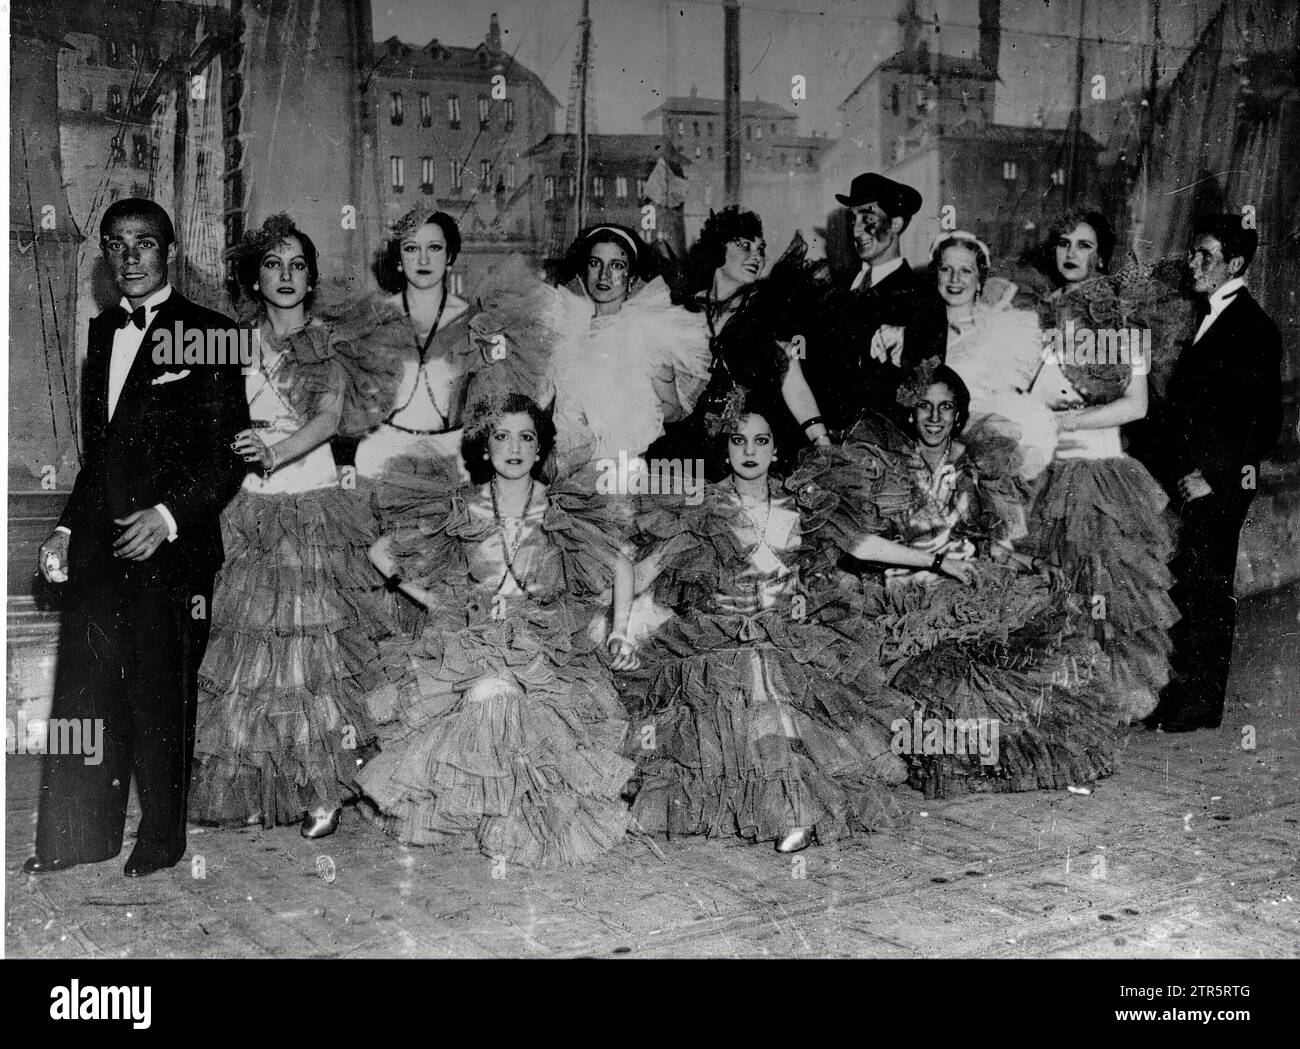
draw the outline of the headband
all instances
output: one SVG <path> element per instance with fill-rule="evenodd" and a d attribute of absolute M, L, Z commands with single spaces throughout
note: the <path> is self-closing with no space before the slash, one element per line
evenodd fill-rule
<path fill-rule="evenodd" d="M 964 230 L 956 230 L 939 233 L 932 242 L 929 254 L 933 256 L 941 244 L 949 240 L 955 240 L 973 243 L 982 253 L 985 264 L 991 267 L 991 252 L 987 245 L 971 232 Z"/>
<path fill-rule="evenodd" d="M 630 261 L 635 265 L 639 264 L 641 251 L 629 233 L 616 227 L 605 225 L 594 227 L 583 235 L 583 240 L 590 240 L 595 234 L 605 231 L 611 232 L 622 239 L 628 246 L 630 253 Z"/>

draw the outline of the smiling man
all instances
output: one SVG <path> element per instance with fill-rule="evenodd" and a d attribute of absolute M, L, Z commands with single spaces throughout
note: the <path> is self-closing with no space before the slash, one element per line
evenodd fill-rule
<path fill-rule="evenodd" d="M 1162 480 L 1180 509 L 1179 549 L 1170 567 L 1177 582 L 1171 593 L 1183 617 L 1174 630 L 1173 677 L 1147 724 L 1171 732 L 1217 727 L 1222 719 L 1235 625 L 1234 579 L 1240 530 L 1257 488 L 1261 462 L 1275 444 L 1281 427 L 1280 338 L 1278 329 L 1245 287 L 1244 275 L 1255 254 L 1259 235 L 1236 215 L 1214 215 L 1196 222 L 1188 263 L 1198 303 L 1196 327 L 1171 376 L 1160 436 L 1165 448 Z"/>
<path fill-rule="evenodd" d="M 149 350 L 154 330 L 199 329 L 206 334 L 234 327 L 229 319 L 186 300 L 169 285 L 169 266 L 177 255 L 171 218 L 153 201 L 131 198 L 110 204 L 100 225 L 102 254 L 122 299 L 90 322 L 89 350 L 82 377 L 83 463 L 57 529 L 40 548 L 39 567 L 45 578 L 66 588 L 52 718 L 103 719 L 103 759 L 91 766 L 78 755 L 49 755 L 43 773 L 35 855 L 23 865 L 27 873 L 42 874 L 114 858 L 121 850 L 129 788 L 135 778 L 142 814 L 135 847 L 123 871 L 130 878 L 176 864 L 186 851 L 186 789 L 194 734 L 197 670 L 207 642 L 213 576 L 222 559 L 219 513 L 241 482 L 246 466 L 229 444 L 249 423 L 239 363 L 224 366 L 157 364 Z"/>
<path fill-rule="evenodd" d="M 848 195 L 836 194 L 836 200 L 850 212 L 852 242 L 861 266 L 850 282 L 826 341 L 828 360 L 823 364 L 810 358 L 811 386 L 833 429 L 848 428 L 867 407 L 896 417 L 895 394 L 904 374 L 925 359 L 944 356 L 946 348 L 946 314 L 934 289 L 901 255 L 900 238 L 923 203 L 919 191 L 873 172 L 854 177 Z"/>

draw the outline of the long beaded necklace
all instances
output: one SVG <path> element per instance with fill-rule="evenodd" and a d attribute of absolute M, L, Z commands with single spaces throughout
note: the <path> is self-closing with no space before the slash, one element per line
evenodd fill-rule
<path fill-rule="evenodd" d="M 741 495 L 733 475 L 731 479 L 731 484 L 742 513 L 746 519 L 755 530 L 758 536 L 758 540 L 751 554 L 755 553 L 761 548 L 766 547 L 773 555 L 777 556 L 767 540 L 767 536 L 772 510 L 772 499 L 770 486 L 766 488 L 766 508 L 761 527 L 749 512 Z"/>
<path fill-rule="evenodd" d="M 439 307 L 431 328 L 422 343 L 413 331 L 413 340 L 417 351 L 418 361 L 417 380 L 405 402 L 391 412 L 385 421 L 394 426 L 393 420 L 411 404 L 422 380 L 432 406 L 442 421 L 441 428 L 445 431 L 449 426 L 449 415 L 439 405 L 427 369 L 427 357 L 429 349 L 438 332 L 440 323 L 448 300 L 448 289 L 446 277 L 444 276 Z M 406 288 L 402 288 L 402 302 L 404 312 L 409 321 L 411 317 Z"/>
<path fill-rule="evenodd" d="M 530 479 L 529 492 L 519 522 L 512 549 L 505 518 L 501 515 L 496 476 L 490 483 L 490 491 L 493 514 L 501 539 L 506 570 L 494 593 L 500 593 L 508 579 L 512 579 L 525 598 L 531 596 L 527 586 L 516 571 L 514 563 L 523 539 L 527 517 L 532 507 L 537 485 L 535 479 Z"/>
<path fill-rule="evenodd" d="M 262 380 L 262 384 L 248 401 L 250 410 L 264 391 L 269 389 L 274 397 L 278 400 L 283 408 L 291 415 L 295 414 L 293 409 L 281 394 L 273 381 L 289 360 L 292 354 L 287 345 L 280 352 L 280 357 L 270 369 L 267 365 L 263 345 L 271 337 L 263 338 L 259 337 L 257 341 L 259 369 Z"/>

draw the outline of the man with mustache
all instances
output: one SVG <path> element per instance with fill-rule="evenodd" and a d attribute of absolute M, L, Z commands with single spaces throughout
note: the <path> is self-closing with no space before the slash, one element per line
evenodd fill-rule
<path fill-rule="evenodd" d="M 836 198 L 851 214 L 853 243 L 861 265 L 838 303 L 824 339 L 825 352 L 809 357 L 810 381 L 831 429 L 846 429 L 869 407 L 895 417 L 899 411 L 894 398 L 903 374 L 928 357 L 944 357 L 946 349 L 946 315 L 932 284 L 914 271 L 901 254 L 899 239 L 923 201 L 919 191 L 875 173 L 865 173 L 853 178 L 848 195 L 836 194 Z"/>

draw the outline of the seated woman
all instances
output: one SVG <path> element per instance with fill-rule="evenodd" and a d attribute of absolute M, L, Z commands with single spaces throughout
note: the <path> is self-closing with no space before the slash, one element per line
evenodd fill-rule
<path fill-rule="evenodd" d="M 1056 455 L 1039 482 L 1024 548 L 1061 564 L 1071 588 L 1089 604 L 1123 704 L 1117 715 L 1127 722 L 1149 716 L 1169 675 L 1170 629 L 1179 616 L 1170 596 L 1173 543 L 1167 496 L 1146 467 L 1125 452 L 1120 428 L 1145 418 L 1148 407 L 1148 377 L 1157 340 L 1148 338 L 1152 346 L 1134 352 L 1131 333 L 1161 329 L 1156 319 L 1168 297 L 1149 271 L 1135 265 L 1119 275 L 1109 275 L 1115 235 L 1099 212 L 1071 212 L 1054 224 L 1054 254 L 1060 287 L 1040 305 L 1043 329 L 1055 338 L 1055 352 L 1047 353 L 1033 391 L 1053 412 L 1059 433 Z M 1107 360 L 1099 335 L 1122 331 L 1130 334 L 1128 358 Z"/>
<path fill-rule="evenodd" d="M 706 486 L 702 502 L 665 501 L 639 518 L 643 541 L 652 549 L 637 567 L 638 590 L 659 579 L 661 598 L 678 612 L 643 648 L 647 669 L 628 679 L 624 700 L 639 718 L 649 721 L 633 735 L 641 785 L 632 810 L 646 831 L 674 834 L 737 835 L 752 841 L 774 841 L 781 852 L 890 824 L 890 785 L 905 778 L 903 763 L 888 748 L 886 726 L 910 705 L 880 681 L 873 652 L 859 643 L 859 631 L 836 620 L 849 612 L 835 592 L 809 591 L 802 570 L 817 548 L 803 539 L 826 526 L 841 501 L 813 484 L 783 485 L 768 474 L 777 448 L 769 421 L 744 403 L 742 390 L 717 425 L 726 444 L 728 479 Z M 923 553 L 862 530 L 856 537 L 841 527 L 834 541 L 857 557 L 938 571 L 964 582 L 973 571 L 963 560 Z"/>
<path fill-rule="evenodd" d="M 282 214 L 247 234 L 232 253 L 236 278 L 259 336 L 257 360 L 245 379 L 252 429 L 238 434 L 233 448 L 254 470 L 221 516 L 225 559 L 215 590 L 211 640 L 199 673 L 200 684 L 190 816 L 199 822 L 275 825 L 301 821 L 304 837 L 321 837 L 337 828 L 343 801 L 354 796 L 357 753 L 375 738 L 361 698 L 379 654 L 377 642 L 395 629 L 365 554 L 374 537 L 369 509 L 342 481 L 327 441 L 337 433 L 360 434 L 381 418 L 396 385 L 396 373 L 307 314 L 318 281 L 317 252 L 310 238 Z"/>
<path fill-rule="evenodd" d="M 708 336 L 701 318 L 675 305 L 663 278 L 651 278 L 649 253 L 635 230 L 609 223 L 583 230 L 570 248 L 560 274 L 568 283 L 554 288 L 528 276 L 517 261 L 493 277 L 472 326 L 485 360 L 475 381 L 475 390 L 534 393 L 543 406 L 552 407 L 559 436 L 555 467 L 563 474 L 588 461 L 639 456 L 664 433 L 664 425 L 689 413 L 707 380 L 709 364 Z"/>
<path fill-rule="evenodd" d="M 816 400 L 804 376 L 801 362 L 813 335 L 806 327 L 817 322 L 818 301 L 825 289 L 819 289 L 817 274 L 826 270 L 805 262 L 806 245 L 798 235 L 767 276 L 762 276 L 767 252 L 759 215 L 732 206 L 710 216 L 689 256 L 686 279 L 673 295 L 690 311 L 702 314 L 708 325 L 712 362 L 709 383 L 688 418 L 668 427 L 668 433 L 650 449 L 651 457 L 687 459 L 704 456 L 709 446 L 707 418 L 722 411 L 727 398 L 738 386 L 748 389 L 749 404 L 771 422 L 776 443 L 791 463 L 809 443 L 831 443 Z M 705 461 L 708 480 L 720 480 L 726 474 L 721 458 L 710 455 Z"/>
<path fill-rule="evenodd" d="M 950 368 L 932 359 L 916 370 L 899 390 L 899 400 L 912 412 L 913 434 L 901 434 L 887 420 L 870 416 L 851 431 L 826 468 L 810 461 L 790 483 L 815 483 L 842 491 L 849 505 L 886 520 L 881 532 L 930 557 L 958 560 L 967 566 L 975 585 L 958 588 L 932 569 L 918 572 L 892 569 L 865 577 L 862 598 L 869 625 L 862 643 L 875 652 L 893 687 L 912 697 L 915 706 L 898 728 L 914 782 L 932 796 L 960 789 L 1023 790 L 1081 785 L 1111 771 L 1118 747 L 1114 700 L 1104 692 L 1105 667 L 1093 642 L 1079 630 L 1087 619 L 1077 600 L 1057 586 L 1054 567 L 1011 550 L 1007 537 L 1023 531 L 1023 487 L 1015 442 L 989 429 L 963 434 L 970 403 L 964 381 Z M 933 720 L 943 733 L 950 725 L 976 729 L 986 735 L 941 748 L 915 736 Z"/>
<path fill-rule="evenodd" d="M 395 528 L 372 549 L 374 563 L 431 612 L 420 638 L 385 646 L 397 680 L 367 696 L 384 748 L 357 776 L 361 788 L 379 808 L 384 830 L 408 844 L 427 845 L 464 839 L 488 855 L 528 866 L 572 865 L 590 861 L 622 840 L 630 821 L 620 794 L 634 766 L 619 754 L 627 724 L 609 671 L 636 668 L 637 659 L 626 637 L 633 573 L 620 544 L 628 524 L 618 499 L 599 496 L 590 472 L 546 486 L 535 477 L 555 438 L 551 419 L 528 396 L 514 394 L 476 406 L 466 431 L 464 457 L 477 482 L 463 486 L 448 464 L 408 461 L 391 467 L 379 497 Z M 587 634 L 587 623 L 609 605 L 611 579 L 615 629 L 606 653 Z"/>
<path fill-rule="evenodd" d="M 998 431 L 1016 439 L 1022 453 L 1022 473 L 1027 481 L 1036 478 L 1046 467 L 1056 446 L 1056 426 L 1046 405 L 1026 392 L 1037 372 L 1042 356 L 1042 338 L 1035 312 L 1011 307 L 1017 286 L 998 278 L 990 279 L 991 256 L 986 245 L 969 232 L 959 230 L 938 236 L 932 247 L 932 267 L 939 295 L 945 305 L 948 327 L 946 363 L 961 376 L 970 392 L 970 418 L 973 426 L 991 422 Z"/>

